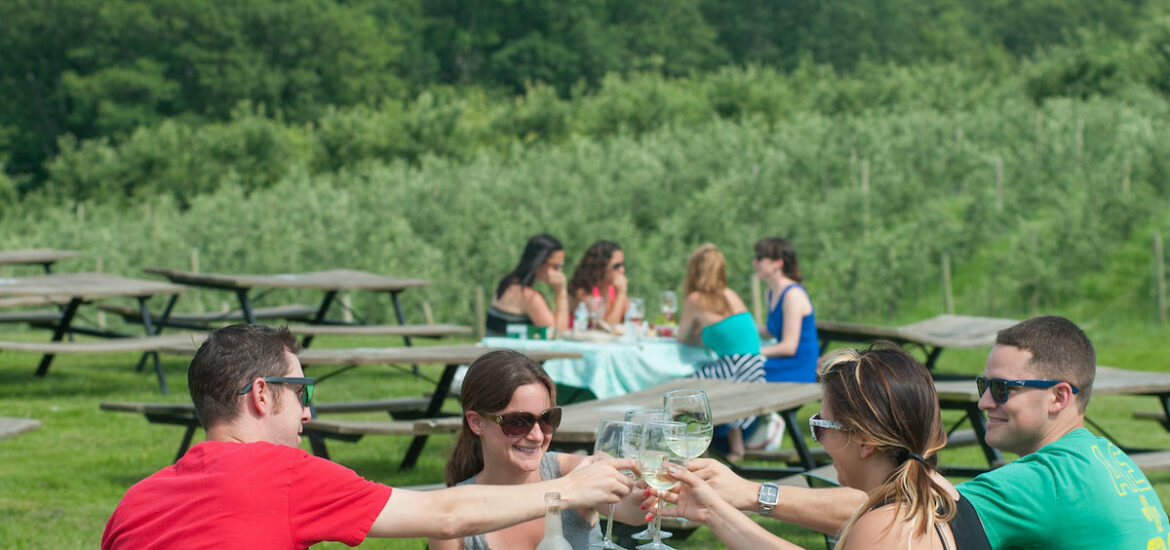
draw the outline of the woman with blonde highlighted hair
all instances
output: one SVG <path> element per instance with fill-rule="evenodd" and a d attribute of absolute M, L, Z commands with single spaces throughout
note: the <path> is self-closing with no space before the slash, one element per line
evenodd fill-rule
<path fill-rule="evenodd" d="M 883 549 L 898 550 L 990 550 L 990 544 L 974 508 L 937 469 L 938 452 L 946 445 L 937 395 L 929 372 L 919 361 L 891 344 L 880 344 L 859 352 L 851 350 L 835 353 L 821 362 L 820 377 L 824 392 L 821 411 L 809 419 L 814 438 L 831 456 L 841 485 L 865 491 L 867 500 L 846 523 L 840 534 L 837 550 Z M 670 473 L 684 482 L 678 496 L 678 515 L 710 525 L 722 542 L 732 549 L 779 548 L 799 548 L 765 531 L 717 495 L 714 489 L 699 477 L 679 467 Z"/>
<path fill-rule="evenodd" d="M 708 243 L 700 246 L 690 257 L 684 281 L 685 297 L 679 323 L 679 338 L 681 342 L 697 345 L 705 345 L 716 353 L 717 359 L 696 369 L 696 377 L 729 379 L 739 382 L 764 382 L 764 358 L 760 353 L 760 341 L 755 322 L 741 298 L 726 283 L 726 261 L 723 254 L 715 245 Z M 755 416 L 716 428 L 713 443 L 717 449 L 724 451 L 729 461 L 739 461 L 744 455 L 743 431 L 750 428 L 755 421 Z"/>

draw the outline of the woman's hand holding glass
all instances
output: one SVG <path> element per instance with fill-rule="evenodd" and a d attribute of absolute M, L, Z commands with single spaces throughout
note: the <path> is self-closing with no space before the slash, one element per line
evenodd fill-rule
<path fill-rule="evenodd" d="M 610 458 L 632 458 L 637 456 L 640 427 L 630 422 L 606 420 L 599 427 L 594 448 L 594 457 L 598 460 Z M 626 550 L 611 541 L 613 516 L 616 505 L 611 504 L 607 520 L 606 530 L 602 542 L 590 547 L 611 550 Z M 637 474 L 633 469 L 621 471 L 631 480 L 636 478 Z"/>

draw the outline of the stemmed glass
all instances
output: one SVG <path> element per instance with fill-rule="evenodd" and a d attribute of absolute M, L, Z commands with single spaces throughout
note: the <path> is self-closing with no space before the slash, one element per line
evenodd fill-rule
<path fill-rule="evenodd" d="M 643 427 L 638 462 L 644 481 L 658 492 L 659 496 L 656 505 L 655 522 L 660 522 L 663 503 L 662 493 L 676 486 L 680 483 L 666 472 L 664 462 L 682 465 L 684 457 L 674 452 L 674 442 L 685 433 L 686 425 L 680 422 L 660 421 L 650 421 Z M 656 529 L 654 538 L 651 542 L 637 546 L 635 550 L 676 550 L 661 542 L 660 530 Z"/>
<path fill-rule="evenodd" d="M 677 297 L 674 291 L 670 290 L 667 290 L 660 293 L 661 310 L 666 324 L 671 324 L 677 309 Z"/>
<path fill-rule="evenodd" d="M 635 408 L 626 412 L 625 421 L 643 426 L 650 421 L 661 421 L 666 420 L 664 410 L 660 408 L 658 409 L 644 408 Z M 648 524 L 646 528 L 632 535 L 631 538 L 642 541 L 647 541 L 653 539 L 657 530 L 656 524 L 653 522 Z M 660 531 L 660 538 L 668 538 L 672 537 L 672 533 L 668 531 Z"/>
<path fill-rule="evenodd" d="M 598 459 L 617 458 L 633 458 L 638 455 L 640 431 L 640 426 L 630 422 L 611 420 L 603 420 L 598 430 L 594 448 L 594 454 Z M 601 543 L 590 544 L 591 548 L 610 550 L 626 550 L 611 540 L 613 516 L 616 504 L 611 504 L 604 537 Z M 621 470 L 624 474 L 633 479 L 636 474 L 631 470 Z"/>
<path fill-rule="evenodd" d="M 704 390 L 682 389 L 664 393 L 664 409 L 667 419 L 686 424 L 686 430 L 675 440 L 673 449 L 687 460 L 701 456 L 709 447 L 713 433 L 712 414 L 707 396 Z"/>

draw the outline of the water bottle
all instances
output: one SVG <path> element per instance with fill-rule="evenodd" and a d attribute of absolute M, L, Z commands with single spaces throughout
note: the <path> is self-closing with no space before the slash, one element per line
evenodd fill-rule
<path fill-rule="evenodd" d="M 584 331 L 588 328 L 589 320 L 589 309 L 583 300 L 577 306 L 574 313 L 573 329 L 577 331 Z"/>
<path fill-rule="evenodd" d="M 545 518 L 545 535 L 535 550 L 572 550 L 572 547 L 563 535 L 560 493 L 552 492 L 545 494 L 546 511 Z"/>

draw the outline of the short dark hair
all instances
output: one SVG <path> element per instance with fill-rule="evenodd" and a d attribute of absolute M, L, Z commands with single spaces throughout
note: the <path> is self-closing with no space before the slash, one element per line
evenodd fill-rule
<path fill-rule="evenodd" d="M 799 283 L 803 281 L 794 245 L 787 239 L 776 237 L 766 237 L 758 241 L 754 246 L 755 256 L 777 260 L 783 260 L 782 272 L 786 276 Z"/>
<path fill-rule="evenodd" d="M 212 333 L 200 347 L 191 361 L 188 372 L 188 388 L 194 404 L 197 416 L 204 427 L 232 421 L 239 415 L 238 391 L 255 378 L 286 375 L 290 366 L 284 359 L 284 351 L 295 354 L 300 351 L 300 344 L 287 327 L 270 327 L 261 325 L 239 324 L 219 329 Z"/>
<path fill-rule="evenodd" d="M 1079 390 L 1077 397 L 1081 412 L 1085 410 L 1089 402 L 1096 369 L 1096 353 L 1090 340 L 1079 327 L 1064 317 L 1049 315 L 1030 319 L 997 332 L 996 345 L 1010 346 L 1031 352 L 1032 357 L 1028 365 L 1036 375 L 1042 378 L 1066 381 L 1076 386 Z"/>

